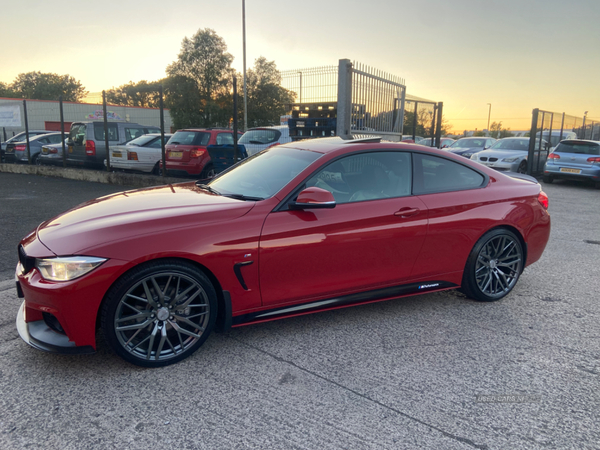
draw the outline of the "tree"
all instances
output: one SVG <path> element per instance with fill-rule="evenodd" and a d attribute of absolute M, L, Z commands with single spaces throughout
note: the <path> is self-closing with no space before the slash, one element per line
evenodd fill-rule
<path fill-rule="evenodd" d="M 53 73 L 33 72 L 19 74 L 9 87 L 22 99 L 57 100 L 62 95 L 63 100 L 76 102 L 81 100 L 87 93 L 81 82 L 69 75 L 60 75 Z"/>
<path fill-rule="evenodd" d="M 231 79 L 234 72 L 231 66 L 234 57 L 227 52 L 227 47 L 223 39 L 217 35 L 215 31 L 208 29 L 201 29 L 190 39 L 184 38 L 177 60 L 167 67 L 170 90 L 167 99 L 172 115 L 179 117 L 186 122 L 192 119 L 198 121 L 192 125 L 204 127 L 228 125 L 232 110 Z M 193 98 L 184 98 L 183 93 L 191 94 Z M 174 120 L 176 128 L 180 126 L 180 122 Z M 177 111 L 180 107 L 185 110 Z"/>
<path fill-rule="evenodd" d="M 0 97 L 11 98 L 19 98 L 19 95 L 12 89 L 10 85 L 6 84 L 7 83 L 0 82 Z"/>
<path fill-rule="evenodd" d="M 431 137 L 431 133 L 433 116 L 433 110 L 428 108 L 419 108 L 416 114 L 417 120 L 416 133 L 415 131 L 416 136 Z M 403 133 L 405 135 L 409 135 L 413 132 L 413 128 L 415 117 L 415 111 L 405 111 Z M 449 133 L 449 125 L 442 113 L 441 134 L 443 137 Z"/>
<path fill-rule="evenodd" d="M 117 88 L 113 88 L 107 91 L 106 92 L 107 103 L 115 105 L 127 106 L 150 107 L 159 107 L 160 100 L 159 93 L 159 82 L 150 82 L 143 80 L 137 83 L 130 82 L 126 84 L 122 85 Z"/>
<path fill-rule="evenodd" d="M 490 136 L 499 139 L 513 136 L 512 131 L 511 133 L 510 128 L 507 128 L 503 129 L 502 127 L 502 123 L 501 121 L 499 122 L 493 122 L 490 126 L 490 131 L 489 129 Z"/>
<path fill-rule="evenodd" d="M 295 97 L 294 93 L 286 89 L 281 86 L 281 76 L 274 61 L 268 61 L 262 56 L 255 60 L 254 68 L 247 71 L 248 119 L 248 125 L 252 127 L 272 125 L 278 125 L 280 122 L 280 116 L 286 113 L 287 109 L 285 105 L 293 102 Z"/>

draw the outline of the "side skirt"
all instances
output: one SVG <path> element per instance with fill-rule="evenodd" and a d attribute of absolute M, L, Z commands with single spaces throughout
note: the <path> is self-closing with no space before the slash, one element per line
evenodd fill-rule
<path fill-rule="evenodd" d="M 233 327 L 283 318 L 344 307 L 384 300 L 405 296 L 455 288 L 459 285 L 444 281 L 428 281 L 380 289 L 337 297 L 295 305 L 282 307 L 245 314 L 233 317 L 231 324 Z"/>

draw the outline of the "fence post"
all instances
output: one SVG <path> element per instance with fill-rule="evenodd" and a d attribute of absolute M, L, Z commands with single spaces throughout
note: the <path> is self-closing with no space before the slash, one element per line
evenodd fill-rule
<path fill-rule="evenodd" d="M 63 104 L 63 98 L 62 96 L 63 95 L 59 96 L 59 109 L 60 113 L 61 129 L 61 137 L 62 151 L 63 167 L 66 167 L 66 158 L 65 137 L 64 123 Z"/>
<path fill-rule="evenodd" d="M 26 100 L 23 100 L 24 115 L 25 125 L 26 140 L 26 144 L 28 163 L 31 164 L 30 145 L 29 137 L 28 118 L 27 113 Z"/>
<path fill-rule="evenodd" d="M 438 102 L 437 107 L 437 119 L 435 135 L 436 142 L 436 146 L 437 148 L 441 148 L 441 134 L 442 118 L 443 106 L 443 102 Z"/>
<path fill-rule="evenodd" d="M 416 139 L 416 133 L 418 116 L 417 111 L 418 113 L 418 103 L 420 102 L 415 101 L 414 104 L 414 118 L 413 122 L 412 139 L 414 143 Z"/>
<path fill-rule="evenodd" d="M 398 120 L 399 122 L 398 132 L 400 133 L 400 140 L 402 140 L 404 122 L 405 112 L 405 106 L 406 88 L 404 88 L 403 87 L 400 102 L 401 100 L 401 107 Z"/>
<path fill-rule="evenodd" d="M 532 120 L 530 132 L 529 146 L 528 151 L 528 155 L 527 174 L 530 175 L 532 174 L 532 163 L 535 147 L 535 142 L 537 131 L 537 127 L 539 112 L 539 108 L 537 108 L 532 111 Z"/>
<path fill-rule="evenodd" d="M 338 74 L 337 117 L 337 127 L 336 134 L 344 139 L 352 139 L 351 126 L 352 100 L 352 62 L 348 59 L 339 59 Z"/>
<path fill-rule="evenodd" d="M 106 153 L 107 162 L 106 167 L 107 172 L 110 172 L 110 156 L 109 149 L 108 126 L 107 113 L 106 94 L 104 90 L 102 91 L 103 103 L 104 130 Z"/>
<path fill-rule="evenodd" d="M 166 157 L 164 129 L 164 107 L 163 90 L 163 86 L 161 83 L 159 86 L 159 96 L 160 96 L 159 100 L 160 116 L 161 138 L 161 157 L 163 168 L 162 173 L 162 177 L 165 178 L 166 176 Z"/>
<path fill-rule="evenodd" d="M 237 116 L 238 112 L 237 97 L 237 78 L 234 74 L 233 79 L 233 138 L 234 160 L 235 165 L 238 161 L 238 127 Z"/>

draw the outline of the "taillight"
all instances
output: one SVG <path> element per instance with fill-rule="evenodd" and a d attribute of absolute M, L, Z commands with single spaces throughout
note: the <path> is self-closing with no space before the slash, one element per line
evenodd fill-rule
<path fill-rule="evenodd" d="M 197 158 L 201 156 L 205 153 L 205 150 L 204 150 L 200 148 L 193 148 L 190 152 L 190 157 L 193 158 Z"/>
<path fill-rule="evenodd" d="M 544 191 L 540 191 L 539 195 L 538 196 L 538 202 L 547 210 L 549 206 L 549 200 L 547 195 Z"/>
<path fill-rule="evenodd" d="M 596 164 L 600 163 L 600 157 L 591 157 L 587 159 L 587 162 L 594 164 Z"/>
<path fill-rule="evenodd" d="M 560 155 L 554 153 L 550 153 L 548 156 L 548 159 L 554 159 L 558 160 L 560 159 Z"/>
<path fill-rule="evenodd" d="M 94 141 L 86 140 L 85 147 L 85 151 L 87 155 L 91 156 L 95 156 L 96 152 L 95 144 Z"/>
<path fill-rule="evenodd" d="M 15 145 L 15 148 L 14 146 L 15 151 L 26 151 L 26 145 Z"/>
<path fill-rule="evenodd" d="M 129 151 L 127 159 L 130 160 L 138 161 L 138 156 L 136 152 Z"/>

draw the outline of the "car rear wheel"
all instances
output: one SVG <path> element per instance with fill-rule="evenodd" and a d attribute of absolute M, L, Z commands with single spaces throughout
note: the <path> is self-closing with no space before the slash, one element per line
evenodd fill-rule
<path fill-rule="evenodd" d="M 107 340 L 116 353 L 129 362 L 140 366 L 151 367 L 159 367 L 175 363 L 189 356 L 199 348 L 207 338 L 215 324 L 217 309 L 216 293 L 212 284 L 204 274 L 192 265 L 184 262 L 167 260 L 145 264 L 127 274 L 112 287 L 107 295 L 101 314 L 102 328 Z"/>
<path fill-rule="evenodd" d="M 160 167 L 160 162 L 157 162 L 153 168 L 151 172 L 154 176 L 162 175 Z"/>
<path fill-rule="evenodd" d="M 511 231 L 504 229 L 494 229 L 482 236 L 472 250 L 467 261 L 463 275 L 461 290 L 469 297 L 479 301 L 496 301 L 509 294 L 516 284 L 523 269 L 524 259 L 523 249 L 519 238 Z"/>
<path fill-rule="evenodd" d="M 213 178 L 216 174 L 214 167 L 212 163 L 210 163 L 206 165 L 206 167 L 202 170 L 201 175 L 200 174 L 201 179 L 208 179 Z"/>

